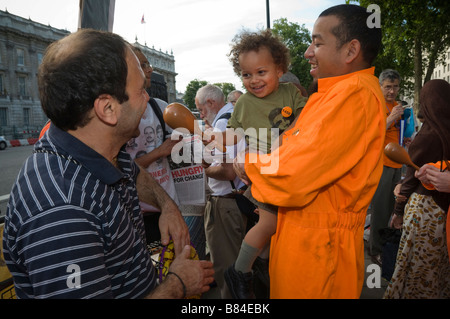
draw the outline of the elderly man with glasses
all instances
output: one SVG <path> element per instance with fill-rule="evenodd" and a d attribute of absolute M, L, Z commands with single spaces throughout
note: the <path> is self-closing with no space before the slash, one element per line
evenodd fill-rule
<path fill-rule="evenodd" d="M 395 198 L 393 192 L 396 185 L 400 180 L 401 176 L 401 169 L 402 165 L 392 161 L 383 154 L 383 172 L 377 189 L 371 203 L 372 208 L 370 224 L 369 253 L 373 261 L 381 266 L 382 264 L 382 243 L 379 230 L 388 227 L 389 220 L 395 204 Z M 390 69 L 382 71 L 379 77 L 379 81 L 386 103 L 386 130 L 385 145 L 392 142 L 399 143 L 400 129 L 398 124 L 403 114 L 403 108 L 402 104 L 396 101 L 400 89 L 401 77 L 397 71 Z"/>

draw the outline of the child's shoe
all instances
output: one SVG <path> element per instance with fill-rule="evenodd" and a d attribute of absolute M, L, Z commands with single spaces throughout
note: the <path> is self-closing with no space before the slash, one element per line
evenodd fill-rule
<path fill-rule="evenodd" d="M 253 291 L 253 276 L 252 272 L 247 273 L 243 273 L 235 270 L 234 265 L 226 270 L 224 274 L 225 280 L 232 295 L 234 299 L 256 299 Z"/>

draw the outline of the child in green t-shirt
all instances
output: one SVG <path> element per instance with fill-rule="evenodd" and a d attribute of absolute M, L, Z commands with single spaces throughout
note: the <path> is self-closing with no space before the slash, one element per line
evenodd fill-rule
<path fill-rule="evenodd" d="M 296 86 L 291 83 L 280 83 L 279 79 L 287 72 L 290 61 L 289 51 L 282 41 L 269 30 L 257 32 L 245 32 L 234 38 L 234 44 L 230 53 L 230 58 L 236 74 L 241 77 L 247 92 L 239 98 L 228 124 L 229 129 L 225 132 L 224 138 L 230 138 L 230 133 L 237 129 L 243 129 L 246 139 L 251 151 L 256 152 L 269 153 L 271 149 L 271 141 L 289 127 L 300 113 L 307 100 Z M 268 267 L 268 249 L 271 237 L 276 231 L 278 207 L 256 201 L 251 195 L 251 184 L 245 194 L 258 208 L 259 220 L 257 224 L 249 230 L 244 239 L 237 259 L 234 265 L 227 269 L 225 273 L 225 279 L 234 298 L 241 299 L 254 298 L 252 287 L 252 267 L 258 257 L 258 263 Z M 278 134 L 273 135 L 273 129 L 278 130 Z M 268 268 L 264 270 L 268 275 Z"/>

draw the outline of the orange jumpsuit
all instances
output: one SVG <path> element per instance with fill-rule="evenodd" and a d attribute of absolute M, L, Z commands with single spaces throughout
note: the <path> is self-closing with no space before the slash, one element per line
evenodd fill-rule
<path fill-rule="evenodd" d="M 400 131 L 398 127 L 396 127 L 396 122 L 393 122 L 390 127 L 386 129 L 385 142 L 384 144 L 386 145 L 392 142 L 399 143 L 399 139 Z M 386 156 L 384 156 L 384 160 L 383 161 L 385 166 L 393 168 L 401 168 L 402 164 L 397 163 L 393 161 Z M 394 107 L 399 103 L 396 102 L 392 103 L 386 102 L 386 106 L 385 111 L 387 112 L 386 115 L 388 117 Z"/>
<path fill-rule="evenodd" d="M 378 184 L 383 168 L 382 153 L 386 127 L 385 102 L 377 79 L 374 75 L 374 67 L 338 77 L 319 79 L 318 92 L 311 96 L 295 125 L 285 133 L 282 145 L 270 155 L 247 154 L 245 168 L 248 176 L 252 182 L 252 193 L 257 200 L 279 206 L 277 230 L 272 238 L 269 269 L 271 298 L 359 298 L 364 280 L 364 253 L 363 232 L 367 209 Z M 277 157 L 279 162 L 278 169 L 261 173 L 264 168 L 273 164 Z"/>
<path fill-rule="evenodd" d="M 40 133 L 39 138 L 40 139 L 44 136 L 45 132 L 49 129 L 51 123 L 49 120 L 42 129 Z"/>

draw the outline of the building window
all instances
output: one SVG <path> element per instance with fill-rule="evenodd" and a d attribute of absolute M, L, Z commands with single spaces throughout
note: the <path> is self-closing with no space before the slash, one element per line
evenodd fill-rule
<path fill-rule="evenodd" d="M 6 95 L 6 91 L 4 85 L 4 76 L 1 72 L 0 74 L 0 96 L 2 96 Z"/>
<path fill-rule="evenodd" d="M 7 116 L 7 108 L 0 108 L 0 126 L 3 127 L 7 126 L 8 125 Z"/>
<path fill-rule="evenodd" d="M 30 109 L 28 108 L 24 108 L 23 111 L 23 122 L 24 126 L 29 126 L 30 124 Z"/>
<path fill-rule="evenodd" d="M 26 95 L 26 78 L 24 77 L 18 77 L 19 91 L 19 95 L 23 97 L 27 96 Z"/>
<path fill-rule="evenodd" d="M 37 56 L 38 60 L 38 64 L 39 66 L 42 62 L 43 58 L 43 54 L 42 53 L 38 53 Z"/>
<path fill-rule="evenodd" d="M 19 66 L 23 66 L 25 65 L 25 61 L 24 50 L 22 49 L 17 49 L 17 65 Z"/>

